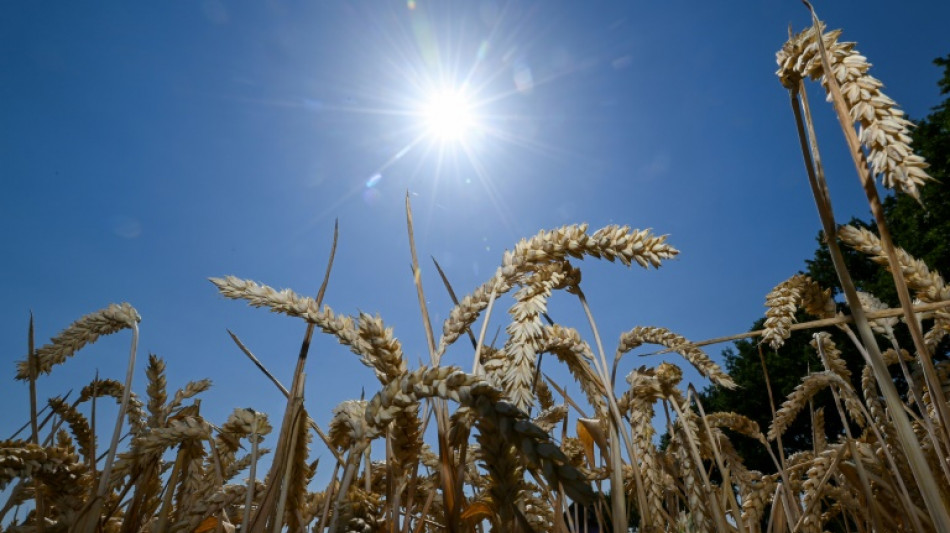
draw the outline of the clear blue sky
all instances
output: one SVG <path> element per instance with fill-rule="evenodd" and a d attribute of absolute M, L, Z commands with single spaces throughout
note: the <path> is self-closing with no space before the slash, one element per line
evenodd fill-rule
<path fill-rule="evenodd" d="M 251 406 L 279 416 L 281 396 L 233 345 L 224 328 L 233 329 L 286 384 L 305 328 L 304 323 L 221 298 L 206 278 L 231 274 L 314 295 L 326 264 L 335 218 L 340 222 L 340 248 L 325 301 L 340 313 L 379 312 L 401 340 L 413 365 L 428 360 L 409 265 L 403 195 L 411 192 L 425 283 L 437 332 L 451 305 L 427 257 L 436 256 L 461 295 L 492 275 L 504 249 L 539 230 L 577 222 L 653 227 L 683 253 L 658 271 L 584 261 L 584 285 L 610 352 L 621 332 L 638 325 L 664 326 L 695 340 L 745 331 L 762 313 L 765 293 L 801 268 L 813 251 L 819 224 L 805 179 L 787 95 L 776 79 L 774 57 L 792 25 L 798 32 L 810 19 L 799 1 L 721 2 L 514 2 L 475 1 L 207 2 L 65 3 L 5 2 L 0 9 L 0 265 L 0 368 L 1 438 L 28 418 L 28 386 L 12 380 L 15 361 L 24 357 L 29 310 L 35 313 L 38 345 L 87 312 L 126 300 L 143 315 L 135 391 L 144 394 L 146 354 L 154 352 L 167 360 L 170 389 L 207 376 L 215 381 L 201 408 L 210 420 L 221 423 L 233 407 Z M 950 2 L 835 2 L 818 2 L 819 14 L 868 57 L 890 96 L 917 119 L 940 101 L 932 59 L 950 53 Z M 379 390 L 373 374 L 333 339 L 318 335 L 307 372 L 309 410 L 323 426 L 337 402 Z M 85 349 L 39 382 L 41 399 L 79 388 L 95 376 L 123 378 L 130 335 L 123 333 Z M 433 87 L 467 80 L 478 121 L 457 144 L 434 142 L 418 112 Z M 868 213 L 830 109 L 811 86 L 839 220 Z M 550 305 L 554 318 L 588 332 L 573 301 L 560 297 Z M 472 358 L 463 338 L 445 362 L 469 367 Z M 625 367 L 662 361 L 631 358 Z M 547 371 L 565 376 L 552 360 Z"/>

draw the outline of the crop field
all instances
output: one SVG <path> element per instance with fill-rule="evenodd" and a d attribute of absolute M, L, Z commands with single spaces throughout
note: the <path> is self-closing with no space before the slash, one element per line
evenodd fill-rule
<path fill-rule="evenodd" d="M 234 334 L 235 343 L 260 366 L 262 387 L 279 386 L 288 402 L 280 420 L 241 406 L 225 420 L 207 420 L 201 412 L 200 396 L 215 394 L 206 379 L 169 391 L 163 358 L 147 356 L 145 391 L 131 391 L 140 328 L 149 327 L 130 303 L 112 304 L 76 320 L 45 345 L 34 344 L 31 322 L 29 355 L 15 366 L 16 379 L 30 384 L 29 409 L 6 409 L 4 416 L 29 422 L 0 443 L 0 486 L 9 497 L 0 507 L 0 532 L 350 532 L 359 533 L 482 532 L 748 532 L 950 532 L 950 365 L 934 359 L 935 347 L 950 330 L 950 289 L 940 274 L 892 243 L 875 182 L 915 199 L 930 180 L 927 163 L 910 146 L 910 122 L 869 71 L 869 61 L 813 14 L 813 24 L 791 37 L 777 53 L 777 90 L 789 93 L 807 175 L 845 300 L 836 303 L 830 290 L 804 274 L 796 274 L 766 295 L 766 321 L 754 342 L 779 349 L 794 330 L 808 330 L 823 368 L 813 368 L 787 398 L 774 397 L 772 422 L 767 428 L 738 413 L 708 411 L 680 368 L 690 366 L 718 387 L 735 390 L 734 380 L 697 343 L 663 327 L 634 326 L 616 339 L 601 338 L 586 299 L 577 259 L 605 260 L 633 268 L 656 269 L 679 253 L 663 234 L 619 225 L 594 228 L 582 223 L 542 231 L 513 245 L 490 277 L 470 294 L 458 296 L 440 268 L 445 287 L 423 287 L 408 195 L 406 210 L 413 275 L 426 336 L 425 363 L 413 363 L 383 316 L 340 314 L 324 302 L 325 288 L 333 282 L 335 234 L 321 290 L 314 297 L 227 275 L 209 279 L 220 295 L 300 321 L 304 334 L 291 383 L 281 384 Z M 877 227 L 875 231 L 836 222 L 818 151 L 806 86 L 828 100 L 839 119 Z M 329 335 L 354 353 L 379 381 L 379 387 L 335 406 L 329 427 L 319 427 L 303 394 L 308 367 L 326 364 L 309 355 L 313 335 Z M 77 384 L 72 397 L 37 398 L 35 383 L 105 335 L 129 336 L 130 352 L 127 380 L 101 379 Z M 893 308 L 856 289 L 842 255 L 855 252 L 891 271 L 901 306 Z M 548 300 L 559 290 L 571 296 L 586 316 L 592 336 L 553 321 L 547 314 Z M 645 344 L 678 356 L 679 364 L 664 362 L 617 376 L 620 360 Z M 786 430 L 799 416 L 810 421 L 813 449 L 787 454 L 782 440 Z M 771 470 L 750 470 L 733 443 L 742 438 L 756 442 L 772 458 Z M 440 328 L 432 326 L 427 293 L 447 290 L 455 303 Z M 860 369 L 844 362 L 828 330 L 842 331 L 864 358 Z M 539 359 L 567 368 L 581 394 L 575 396 L 540 370 Z M 471 367 L 443 365 L 442 358 L 450 348 L 470 354 Z M 115 420 L 96 419 L 96 402 L 119 405 Z M 836 410 L 814 409 L 812 398 L 830 390 Z M 494 339 L 487 321 L 505 316 L 503 332 Z M 825 418 L 844 420 L 842 432 L 826 432 Z M 316 470 L 332 473 L 326 486 L 314 486 Z M 111 440 L 97 443 L 97 428 L 110 428 Z M 772 391 L 731 391 L 735 394 L 772 395 Z"/>

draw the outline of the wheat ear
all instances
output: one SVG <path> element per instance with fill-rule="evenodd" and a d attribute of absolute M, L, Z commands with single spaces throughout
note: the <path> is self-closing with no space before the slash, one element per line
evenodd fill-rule
<path fill-rule="evenodd" d="M 935 271 L 931 271 L 927 265 L 901 248 L 896 248 L 895 252 L 903 275 L 909 288 L 915 291 L 916 297 L 925 303 L 932 303 L 950 300 L 950 289 L 941 275 Z M 890 269 L 887 255 L 878 236 L 867 229 L 846 225 L 839 228 L 838 236 L 844 242 L 853 248 L 868 256 L 876 263 Z M 935 326 L 927 336 L 928 346 L 935 346 L 934 335 L 941 335 L 950 324 L 950 313 L 945 309 L 934 310 Z"/>
<path fill-rule="evenodd" d="M 822 290 L 819 285 L 809 277 L 802 274 L 798 274 L 777 285 L 767 296 L 765 304 L 768 308 L 761 342 L 768 342 L 773 349 L 778 349 L 790 335 L 790 328 L 795 319 L 795 314 L 800 307 L 810 314 L 819 318 L 829 318 L 835 316 L 835 304 L 832 298 L 830 290 Z"/>
<path fill-rule="evenodd" d="M 690 342 L 686 338 L 671 332 L 665 328 L 653 327 L 635 327 L 621 335 L 615 361 L 619 360 L 623 354 L 645 343 L 659 344 L 680 354 L 696 368 L 701 374 L 717 384 L 728 389 L 732 389 L 736 386 L 733 380 L 699 348 Z"/>
<path fill-rule="evenodd" d="M 536 375 L 535 368 L 541 339 L 543 335 L 541 317 L 547 310 L 547 302 L 553 290 L 576 285 L 580 279 L 580 273 L 565 261 L 561 261 L 540 267 L 524 281 L 521 289 L 514 294 L 515 302 L 509 311 L 512 320 L 506 328 L 508 339 L 503 350 L 508 359 L 503 380 L 507 394 L 518 408 L 527 411 L 534 405 L 533 385 Z"/>
<path fill-rule="evenodd" d="M 427 397 L 439 397 L 452 400 L 471 408 L 498 430 L 503 439 L 521 451 L 522 457 L 532 468 L 539 468 L 551 485 L 562 484 L 569 496 L 580 501 L 588 501 L 592 494 L 589 486 L 547 434 L 528 420 L 526 414 L 503 400 L 504 394 L 481 378 L 467 374 L 455 367 L 440 367 L 431 369 L 423 367 L 389 384 L 373 397 L 366 411 L 366 418 L 370 428 L 368 438 L 374 438 L 382 433 L 398 412 L 411 403 Z"/>
<path fill-rule="evenodd" d="M 131 328 L 141 320 L 136 310 L 128 303 L 110 305 L 104 309 L 91 313 L 80 318 L 52 339 L 50 344 L 43 346 L 36 350 L 36 373 L 50 373 L 53 366 L 62 363 L 84 346 L 95 342 L 100 336 L 114 333 L 126 329 Z M 24 380 L 29 379 L 29 360 L 17 362 L 17 379 Z"/>
<path fill-rule="evenodd" d="M 882 83 L 868 74 L 870 66 L 866 58 L 858 53 L 853 42 L 839 42 L 841 30 L 823 33 L 822 39 L 834 78 L 839 83 L 851 120 L 859 124 L 859 140 L 868 151 L 868 159 L 875 175 L 880 175 L 886 187 L 900 190 L 920 201 L 918 187 L 932 179 L 926 172 L 927 165 L 923 158 L 915 154 L 910 146 L 910 129 L 914 125 L 888 96 L 881 92 Z M 802 78 L 820 79 L 828 92 L 828 86 L 825 78 L 828 74 L 822 64 L 814 26 L 792 37 L 775 56 L 780 68 L 776 73 L 785 87 L 790 90 L 796 89 Z"/>
<path fill-rule="evenodd" d="M 671 259 L 680 252 L 666 243 L 666 236 L 656 236 L 649 230 L 632 230 L 627 226 L 608 226 L 591 234 L 587 233 L 588 225 L 565 226 L 551 231 L 543 231 L 529 239 L 522 239 L 513 250 L 505 253 L 501 264 L 493 277 L 465 298 L 450 311 L 449 318 L 443 323 L 443 333 L 438 350 L 440 354 L 476 321 L 478 316 L 487 306 L 493 294 L 497 297 L 509 291 L 521 276 L 534 270 L 537 266 L 566 260 L 570 257 L 580 258 L 587 256 L 621 262 L 629 267 L 634 262 L 645 268 L 650 266 L 659 267 L 662 260 Z"/>

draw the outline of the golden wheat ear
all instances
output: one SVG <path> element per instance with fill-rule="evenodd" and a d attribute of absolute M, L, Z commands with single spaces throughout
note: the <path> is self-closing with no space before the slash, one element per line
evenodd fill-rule
<path fill-rule="evenodd" d="M 932 180 L 925 170 L 929 165 L 910 148 L 910 129 L 914 125 L 888 96 L 882 92 L 883 83 L 869 74 L 870 64 L 855 48 L 855 42 L 840 42 L 841 29 L 822 33 L 821 37 L 830 62 L 831 72 L 825 72 L 818 44 L 816 27 L 813 26 L 792 37 L 775 56 L 780 68 L 776 73 L 785 88 L 796 89 L 802 79 L 820 80 L 826 91 L 831 91 L 826 78 L 830 74 L 838 83 L 851 120 L 858 123 L 860 143 L 868 150 L 868 160 L 875 175 L 880 175 L 886 187 L 899 190 L 919 200 L 919 187 Z"/>
<path fill-rule="evenodd" d="M 680 354 L 697 369 L 699 373 L 708 378 L 716 384 L 729 389 L 733 389 L 737 386 L 730 376 L 719 367 L 705 352 L 685 338 L 672 332 L 665 328 L 655 327 L 635 327 L 621 335 L 620 341 L 615 358 L 614 370 L 616 370 L 616 363 L 622 355 L 646 343 L 661 345 Z"/>
<path fill-rule="evenodd" d="M 802 274 L 797 274 L 777 285 L 766 297 L 766 319 L 762 336 L 762 342 L 767 342 L 774 349 L 780 348 L 789 337 L 796 312 L 801 309 L 818 318 L 829 318 L 834 316 L 836 311 L 835 304 L 829 289 L 823 289 L 811 278 Z"/>
<path fill-rule="evenodd" d="M 119 304 L 112 304 L 105 308 L 82 317 L 52 339 L 50 343 L 36 350 L 36 372 L 48 374 L 52 371 L 52 367 L 64 362 L 84 346 L 95 342 L 100 336 L 108 335 L 125 329 L 129 329 L 142 320 L 137 311 L 128 302 Z M 23 380 L 30 379 L 30 365 L 29 360 L 17 361 L 17 372 L 16 379 Z"/>

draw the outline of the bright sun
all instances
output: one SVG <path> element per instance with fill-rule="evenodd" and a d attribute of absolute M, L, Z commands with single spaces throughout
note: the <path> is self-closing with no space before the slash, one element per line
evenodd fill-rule
<path fill-rule="evenodd" d="M 441 90 L 432 94 L 422 109 L 422 116 L 429 135 L 442 142 L 463 142 L 466 134 L 470 130 L 476 125 L 476 118 L 472 108 L 472 104 L 464 93 L 459 90 Z"/>

